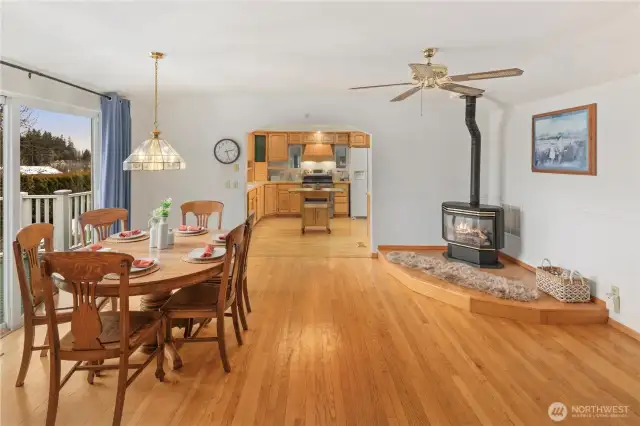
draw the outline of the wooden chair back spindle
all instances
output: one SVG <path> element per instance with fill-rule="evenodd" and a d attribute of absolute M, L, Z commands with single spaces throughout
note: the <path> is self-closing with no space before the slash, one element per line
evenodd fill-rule
<path fill-rule="evenodd" d="M 120 208 L 105 208 L 85 212 L 80 217 L 80 225 L 82 236 L 82 242 L 83 246 L 87 246 L 86 235 L 86 227 L 89 226 L 97 234 L 98 242 L 108 238 L 112 233 L 112 228 L 119 220 L 121 224 L 121 231 L 128 230 L 128 210 Z"/>
<path fill-rule="evenodd" d="M 224 311 L 228 300 L 233 300 L 236 296 L 238 285 L 238 281 L 241 277 L 242 263 L 244 248 L 243 242 L 245 226 L 243 224 L 235 228 L 226 235 L 226 253 L 224 261 L 221 283 L 218 298 L 218 307 Z"/>
<path fill-rule="evenodd" d="M 181 205 L 182 217 L 182 225 L 186 225 L 187 214 L 191 213 L 195 215 L 197 221 L 197 225 L 208 229 L 208 221 L 210 216 L 215 213 L 218 213 L 218 224 L 217 229 L 222 229 L 222 217 L 224 206 L 223 202 L 203 200 L 201 201 L 193 201 L 187 202 Z"/>
<path fill-rule="evenodd" d="M 134 258 L 128 254 L 112 253 L 74 252 L 59 252 L 44 254 L 44 263 L 43 278 L 51 280 L 51 276 L 55 273 L 60 275 L 71 289 L 73 300 L 73 308 L 71 316 L 71 330 L 74 337 L 73 351 L 84 351 L 101 350 L 105 347 L 99 338 L 103 330 L 98 307 L 96 303 L 96 287 L 106 274 L 117 274 L 120 278 L 119 286 L 120 310 L 121 323 L 125 325 L 121 330 L 120 342 L 126 342 L 129 334 L 129 326 L 128 321 L 129 271 Z M 51 327 L 57 330 L 55 315 L 48 315 L 54 310 L 52 294 L 46 294 L 45 301 L 48 319 L 52 322 Z M 58 336 L 52 336 L 55 340 Z"/>
<path fill-rule="evenodd" d="M 25 315 L 33 315 L 34 308 L 44 301 L 45 286 L 52 284 L 47 280 L 43 280 L 41 276 L 41 263 L 39 257 L 39 250 L 41 245 L 46 252 L 53 251 L 53 225 L 44 223 L 29 225 L 19 231 L 13 244 L 18 278 Z M 26 256 L 26 261 L 27 267 L 25 268 L 24 256 Z"/>

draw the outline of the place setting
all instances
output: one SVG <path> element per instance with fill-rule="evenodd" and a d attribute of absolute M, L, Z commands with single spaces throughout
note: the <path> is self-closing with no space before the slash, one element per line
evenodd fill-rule
<path fill-rule="evenodd" d="M 184 237 L 197 236 L 205 234 L 210 231 L 202 226 L 194 226 L 180 225 L 178 228 L 174 229 L 174 234 L 177 236 Z"/>
<path fill-rule="evenodd" d="M 149 239 L 149 232 L 139 229 L 134 229 L 136 230 L 124 231 L 110 235 L 105 241 L 116 243 L 128 243 L 141 241 Z"/>
<path fill-rule="evenodd" d="M 160 268 L 159 262 L 155 259 L 151 258 L 136 258 L 132 263 L 129 275 L 131 279 L 151 274 L 159 270 Z M 104 276 L 105 279 L 114 280 L 119 280 L 120 278 L 119 274 L 112 273 Z"/>
<path fill-rule="evenodd" d="M 199 264 L 217 262 L 223 259 L 226 253 L 226 248 L 217 246 L 214 244 L 207 244 L 202 248 L 197 248 L 192 250 L 184 256 L 182 257 L 182 261 L 189 263 Z"/>

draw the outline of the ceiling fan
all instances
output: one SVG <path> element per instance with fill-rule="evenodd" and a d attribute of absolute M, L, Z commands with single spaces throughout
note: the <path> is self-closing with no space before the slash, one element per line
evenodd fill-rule
<path fill-rule="evenodd" d="M 427 48 L 423 50 L 424 56 L 427 60 L 427 64 L 417 63 L 409 64 L 413 82 L 366 86 L 353 87 L 349 90 L 356 90 L 382 87 L 401 86 L 414 86 L 392 99 L 391 102 L 395 102 L 404 100 L 423 89 L 428 89 L 437 88 L 467 96 L 480 97 L 484 92 L 484 90 L 459 84 L 458 82 L 519 76 L 523 74 L 523 70 L 516 68 L 512 68 L 467 74 L 448 76 L 448 66 L 440 64 L 432 64 L 431 59 L 437 53 L 437 48 Z"/>

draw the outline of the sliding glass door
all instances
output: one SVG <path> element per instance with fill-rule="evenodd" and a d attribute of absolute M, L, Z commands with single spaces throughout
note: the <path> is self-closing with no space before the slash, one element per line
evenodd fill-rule
<path fill-rule="evenodd" d="M 99 160 L 95 147 L 99 145 L 99 113 L 95 111 L 86 111 L 29 99 L 4 98 L 3 121 L 2 193 L 1 198 L 3 228 L 2 273 L 2 310 L 0 320 L 6 329 L 14 329 L 22 324 L 22 310 L 11 245 L 18 230 L 33 223 L 50 223 L 54 225 L 54 249 L 59 250 L 69 250 L 79 245 L 81 241 L 79 217 L 83 212 L 93 209 L 95 204 L 93 177 L 97 175 Z"/>

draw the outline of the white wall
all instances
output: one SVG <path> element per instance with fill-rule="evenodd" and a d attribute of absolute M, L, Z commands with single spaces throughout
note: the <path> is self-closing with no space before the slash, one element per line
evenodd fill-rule
<path fill-rule="evenodd" d="M 621 304 L 620 315 L 610 311 L 611 317 L 640 332 L 640 284 L 637 267 L 638 258 L 640 197 L 637 189 L 640 182 L 640 118 L 640 106 L 636 98 L 640 91 L 640 75 L 539 101 L 518 106 L 502 114 L 493 112 L 491 129 L 505 128 L 501 142 L 505 148 L 502 198 L 505 203 L 522 207 L 522 238 L 507 238 L 506 252 L 536 266 L 546 257 L 555 263 L 570 269 L 577 269 L 595 282 L 594 294 L 604 300 L 612 284 L 620 288 Z M 597 102 L 597 176 L 563 175 L 531 172 L 531 117 L 535 114 Z"/>
<path fill-rule="evenodd" d="M 218 164 L 212 154 L 213 144 L 222 137 L 232 138 L 244 145 L 247 133 L 265 126 L 281 123 L 304 124 L 346 123 L 371 133 L 373 137 L 372 168 L 373 187 L 372 200 L 374 245 L 385 244 L 433 245 L 442 244 L 440 206 L 444 200 L 467 200 L 469 194 L 470 137 L 464 122 L 464 100 L 452 99 L 444 92 L 431 91 L 424 94 L 424 116 L 420 117 L 419 96 L 400 103 L 389 103 L 397 90 L 365 93 L 344 92 L 339 94 L 165 95 L 161 97 L 160 126 L 163 134 L 186 160 L 186 171 L 155 173 L 133 173 L 133 226 L 144 226 L 148 214 L 163 197 L 173 196 L 177 209 L 182 202 L 195 199 L 219 199 L 225 203 L 224 227 L 230 227 L 244 219 L 245 203 L 244 185 L 246 176 L 244 151 L 241 156 L 242 171 L 235 173 L 232 167 Z M 145 138 L 152 127 L 151 102 L 132 98 L 134 147 Z M 478 114 L 480 130 L 488 130 L 488 114 L 481 99 Z M 227 179 L 240 181 L 240 189 L 225 189 Z M 176 225 L 179 220 L 179 211 L 172 215 L 171 224 Z M 485 200 L 487 192 L 485 184 L 483 190 Z"/>

